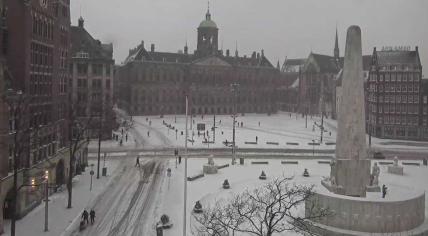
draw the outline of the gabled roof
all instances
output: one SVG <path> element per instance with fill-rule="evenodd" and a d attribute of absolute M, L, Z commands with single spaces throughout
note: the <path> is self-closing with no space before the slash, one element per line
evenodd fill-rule
<path fill-rule="evenodd" d="M 71 39 L 72 49 L 71 47 L 72 58 L 76 53 L 81 52 L 89 53 L 89 59 L 96 59 L 113 60 L 113 44 L 103 44 L 98 40 L 94 39 L 86 30 L 85 28 L 77 26 L 71 26 Z"/>
<path fill-rule="evenodd" d="M 284 61 L 284 65 L 288 65 L 292 66 L 297 65 L 303 65 L 305 63 L 306 59 L 307 58 L 303 58 L 301 59 L 287 59 Z"/>
<path fill-rule="evenodd" d="M 224 56 L 220 57 L 229 63 L 230 64 L 236 66 L 252 66 L 256 67 L 257 66 L 270 67 L 274 68 L 274 67 L 268 59 L 263 55 L 261 56 L 258 57 L 260 58 L 254 57 L 235 57 L 229 56 L 231 57 Z"/>
<path fill-rule="evenodd" d="M 128 56 L 125 60 L 124 64 L 126 64 L 133 61 L 141 61 L 143 60 L 157 62 L 183 63 L 189 63 L 191 62 L 193 57 L 195 57 L 191 54 L 177 53 L 150 51 L 147 51 L 144 47 L 143 43 L 140 44 L 140 45 L 135 48 L 130 50 L 130 52 Z"/>
<path fill-rule="evenodd" d="M 192 64 L 196 65 L 207 66 L 223 66 L 230 67 L 231 65 L 226 61 L 221 58 L 220 58 L 216 56 L 208 56 L 210 57 L 201 58 L 192 62 Z"/>
<path fill-rule="evenodd" d="M 320 72 L 335 72 L 339 69 L 334 58 L 335 57 L 325 55 L 317 54 L 312 53 L 313 58 L 314 58 L 318 65 L 320 69 Z"/>
<path fill-rule="evenodd" d="M 144 60 L 147 61 L 160 62 L 183 63 L 190 63 L 198 61 L 202 61 L 207 58 L 212 58 L 209 60 L 221 60 L 231 66 L 267 67 L 275 68 L 270 62 L 263 54 L 258 57 L 240 57 L 219 55 L 215 55 L 201 58 L 193 54 L 176 53 L 162 52 L 156 52 L 147 51 L 144 47 L 143 41 L 140 45 L 133 49 L 131 49 L 128 56 L 125 60 L 124 64 L 134 61 L 140 61 Z M 208 63 L 215 63 L 212 61 Z M 218 59 L 212 59 L 213 57 Z"/>
<path fill-rule="evenodd" d="M 420 65 L 418 51 L 375 51 L 377 57 L 377 61 L 378 65 L 399 64 L 409 64 Z"/>

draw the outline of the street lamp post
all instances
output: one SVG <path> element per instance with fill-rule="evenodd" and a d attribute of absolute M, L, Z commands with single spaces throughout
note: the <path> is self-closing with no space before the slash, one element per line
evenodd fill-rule
<path fill-rule="evenodd" d="M 186 108 L 185 131 L 185 160 L 184 179 L 184 202 L 183 221 L 183 236 L 186 236 L 187 224 L 186 219 L 187 221 L 187 163 L 188 155 L 187 151 L 188 131 L 188 95 L 186 95 L 185 100 L 186 104 Z"/>
<path fill-rule="evenodd" d="M 236 131 L 235 125 L 236 127 L 236 115 L 237 111 L 236 106 L 236 97 L 238 90 L 239 84 L 235 83 L 231 84 L 231 89 L 233 93 L 233 131 L 233 137 L 232 156 L 232 164 L 233 166 L 236 162 L 236 141 L 235 137 Z"/>
<path fill-rule="evenodd" d="M 314 157 L 314 152 L 315 144 L 315 140 L 313 138 L 312 142 L 313 150 L 313 159 Z"/>
<path fill-rule="evenodd" d="M 45 220 L 44 231 L 47 232 L 48 230 L 48 206 L 49 198 L 48 200 L 49 190 L 49 173 L 47 169 L 45 172 L 45 205 Z"/>
<path fill-rule="evenodd" d="M 90 184 L 90 191 L 92 191 L 93 179 L 94 172 L 93 169 L 94 165 L 92 162 L 91 166 L 90 177 L 91 175 Z"/>

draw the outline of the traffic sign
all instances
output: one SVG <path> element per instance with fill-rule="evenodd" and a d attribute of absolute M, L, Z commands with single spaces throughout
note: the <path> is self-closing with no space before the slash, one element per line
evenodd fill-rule
<path fill-rule="evenodd" d="M 204 131 L 205 129 L 205 124 L 203 123 L 198 123 L 197 126 L 197 130 L 200 131 Z"/>

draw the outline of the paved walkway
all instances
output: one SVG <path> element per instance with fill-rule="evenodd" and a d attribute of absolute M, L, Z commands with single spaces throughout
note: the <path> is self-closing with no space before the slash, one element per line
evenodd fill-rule
<path fill-rule="evenodd" d="M 117 167 L 119 163 L 118 159 L 105 162 L 109 172 L 107 177 L 100 177 L 100 179 L 96 179 L 96 169 L 93 178 L 93 187 L 91 192 L 90 189 L 90 168 L 77 177 L 78 181 L 74 184 L 73 191 L 73 208 L 70 209 L 66 209 L 68 193 L 65 187 L 63 192 L 53 194 L 49 198 L 49 232 L 44 232 L 44 204 L 41 204 L 23 218 L 17 221 L 16 230 L 16 236 L 23 236 L 29 235 L 34 236 L 57 236 L 62 235 L 69 225 L 80 215 L 84 208 L 91 204 L 98 195 L 103 192 L 110 180 L 113 172 Z M 5 235 L 10 235 L 10 221 L 5 221 Z M 95 160 L 90 160 L 89 164 L 93 163 L 96 164 Z"/>

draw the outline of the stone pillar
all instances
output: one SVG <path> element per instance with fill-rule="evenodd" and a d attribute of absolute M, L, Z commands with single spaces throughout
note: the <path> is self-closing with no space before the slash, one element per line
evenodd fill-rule
<path fill-rule="evenodd" d="M 366 146 L 365 129 L 364 83 L 363 79 L 361 33 L 359 26 L 352 26 L 348 28 L 343 72 L 342 89 L 342 93 L 347 95 L 342 97 L 339 112 L 336 152 L 336 157 L 337 161 L 334 175 L 336 182 L 334 187 L 332 188 L 335 193 L 351 196 L 366 196 L 366 188 L 369 184 L 370 180 L 370 160 L 367 159 L 368 155 Z"/>
<path fill-rule="evenodd" d="M 361 34 L 361 29 L 357 26 L 352 26 L 348 29 L 347 36 L 343 73 L 342 88 L 342 94 L 346 94 L 346 96 L 342 96 L 339 113 L 337 138 L 336 157 L 339 159 L 366 159 L 367 157 L 365 134 L 365 121 L 364 98 L 364 85 L 362 67 L 362 57 Z"/>

